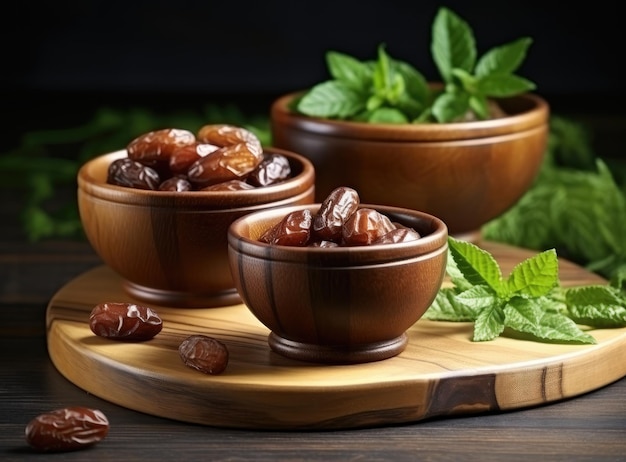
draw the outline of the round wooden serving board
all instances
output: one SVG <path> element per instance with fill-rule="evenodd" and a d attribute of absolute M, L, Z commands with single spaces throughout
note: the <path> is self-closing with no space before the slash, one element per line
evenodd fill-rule
<path fill-rule="evenodd" d="M 123 291 L 120 278 L 107 267 L 101 266 L 84 273 L 59 290 L 51 300 L 47 312 L 48 348 L 52 362 L 67 379 L 90 393 L 127 408 L 171 419 L 214 426 L 262 429 L 339 429 L 414 422 L 431 417 L 517 409 L 552 402 L 594 390 L 626 376 L 626 328 L 589 331 L 599 342 L 595 345 L 566 345 L 542 343 L 502 337 L 490 342 L 471 342 L 473 324 L 419 321 L 408 331 L 409 345 L 403 353 L 391 359 L 365 364 L 332 366 L 301 362 L 284 358 L 271 351 L 267 342 L 269 331 L 252 316 L 243 304 L 221 308 L 191 309 L 153 306 L 164 320 L 163 331 L 152 340 L 142 343 L 125 343 L 98 337 L 89 330 L 88 316 L 98 302 L 135 301 Z M 229 348 L 230 360 L 225 373 L 215 376 L 205 375 L 184 365 L 178 354 L 178 345 L 190 334 L 205 334 L 221 340 Z M 482 243 L 482 247 L 493 254 L 507 276 L 514 265 L 537 253 L 494 243 Z M 560 261 L 560 279 L 566 287 L 607 282 L 568 261 Z"/>

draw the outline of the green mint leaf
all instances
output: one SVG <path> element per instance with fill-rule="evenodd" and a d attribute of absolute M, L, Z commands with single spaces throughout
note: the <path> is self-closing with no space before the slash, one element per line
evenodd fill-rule
<path fill-rule="evenodd" d="M 538 254 L 516 265 L 512 271 L 506 282 L 507 292 L 511 294 L 515 294 L 526 295 L 532 297 L 539 297 L 548 294 L 558 283 L 558 258 L 555 250 L 551 249 Z"/>
<path fill-rule="evenodd" d="M 394 108 L 384 107 L 379 107 L 371 112 L 368 117 L 368 121 L 372 123 L 389 123 L 402 124 L 408 123 L 407 117 L 399 110 Z"/>
<path fill-rule="evenodd" d="M 475 286 L 465 291 L 461 292 L 456 295 L 456 300 L 474 311 L 477 311 L 497 305 L 499 303 L 499 299 L 493 290 L 486 286 L 478 285 L 480 286 Z"/>
<path fill-rule="evenodd" d="M 372 83 L 372 70 L 370 66 L 358 60 L 351 56 L 335 51 L 329 51 L 326 55 L 327 67 L 333 79 L 343 82 L 347 87 L 359 92 L 367 92 Z"/>
<path fill-rule="evenodd" d="M 597 344 L 596 340 L 590 335 L 584 332 L 570 319 L 564 315 L 551 313 L 543 313 L 537 323 L 527 322 L 527 319 L 521 315 L 519 310 L 511 306 L 507 306 L 504 311 L 507 319 L 507 327 L 518 332 L 529 334 L 537 340 L 545 342 L 582 344 Z"/>
<path fill-rule="evenodd" d="M 469 289 L 473 287 L 472 283 L 466 280 L 463 274 L 458 268 L 456 262 L 448 249 L 448 256 L 446 266 L 446 271 L 452 282 L 457 291 L 460 292 Z"/>
<path fill-rule="evenodd" d="M 449 256 L 453 258 L 459 271 L 468 282 L 474 285 L 485 285 L 493 289 L 495 293 L 500 294 L 504 285 L 501 271 L 499 266 L 491 254 L 472 243 L 448 237 L 449 251 Z"/>
<path fill-rule="evenodd" d="M 385 51 L 384 45 L 382 43 L 378 48 L 377 60 L 375 63 L 373 78 L 373 82 L 375 93 L 385 99 L 386 99 L 392 85 L 393 77 L 393 72 L 391 68 L 390 58 Z"/>
<path fill-rule="evenodd" d="M 373 111 L 379 108 L 383 105 L 385 101 L 383 97 L 377 94 L 373 94 L 375 95 L 372 95 L 367 99 L 366 108 L 367 111 Z"/>
<path fill-rule="evenodd" d="M 519 296 L 513 296 L 504 307 L 505 319 L 505 326 L 518 331 L 527 332 L 533 332 L 538 326 L 543 315 L 541 307 L 533 301 Z"/>
<path fill-rule="evenodd" d="M 475 310 L 462 303 L 457 300 L 455 290 L 447 288 L 439 291 L 433 303 L 429 308 L 424 315 L 425 319 L 440 321 L 467 322 L 474 321 L 478 314 Z"/>
<path fill-rule="evenodd" d="M 428 104 L 431 94 L 428 82 L 424 76 L 411 65 L 403 61 L 394 60 L 393 65 L 398 73 L 403 77 L 405 84 L 406 91 L 411 98 L 420 103 L 422 107 Z"/>
<path fill-rule="evenodd" d="M 490 112 L 488 100 L 482 95 L 472 95 L 469 100 L 470 107 L 477 116 L 481 119 L 485 120 L 490 117 Z"/>
<path fill-rule="evenodd" d="M 448 82 L 452 82 L 452 69 L 457 68 L 470 72 L 472 71 L 475 64 L 477 52 L 475 40 L 473 32 L 469 25 L 455 13 L 445 7 L 441 7 L 438 11 L 433 23 L 432 30 L 431 53 L 443 81 Z"/>
<path fill-rule="evenodd" d="M 595 285 L 568 289 L 565 294 L 570 317 L 579 324 L 583 324 L 598 328 L 613 328 L 626 326 L 626 300 L 617 289 L 607 286 Z"/>
<path fill-rule="evenodd" d="M 498 337 L 503 331 L 505 326 L 504 323 L 505 318 L 503 310 L 500 305 L 494 305 L 481 311 L 475 321 L 474 328 L 473 341 L 489 341 Z"/>
<path fill-rule="evenodd" d="M 457 79 L 460 84 L 461 88 L 466 92 L 470 94 L 475 94 L 478 90 L 477 84 L 477 80 L 472 74 L 465 70 L 456 68 L 452 68 L 452 75 Z M 451 91 L 455 92 L 454 90 Z"/>
<path fill-rule="evenodd" d="M 361 96 L 352 89 L 340 81 L 332 80 L 317 85 L 310 89 L 299 101 L 297 106 L 297 110 L 302 113 L 313 117 L 336 118 L 346 118 L 356 114 L 364 109 L 365 105 Z"/>
<path fill-rule="evenodd" d="M 524 37 L 504 45 L 491 49 L 480 58 L 476 64 L 475 73 L 477 77 L 484 77 L 493 74 L 511 74 L 515 72 L 524 60 L 528 49 L 532 42 L 532 38 Z"/>
<path fill-rule="evenodd" d="M 491 74 L 479 79 L 477 83 L 478 91 L 488 96 L 495 97 L 506 97 L 525 92 L 534 90 L 536 87 L 534 83 L 519 76 L 506 74 Z"/>
<path fill-rule="evenodd" d="M 467 94 L 461 93 L 453 94 L 447 93 L 443 93 L 436 99 L 432 107 L 432 113 L 438 122 L 444 123 L 447 122 L 452 122 L 461 118 L 465 115 L 469 107 L 469 98 Z"/>
<path fill-rule="evenodd" d="M 418 101 L 413 98 L 406 92 L 399 96 L 399 98 L 396 103 L 397 109 L 401 111 L 406 117 L 408 121 L 415 118 L 419 117 L 421 113 L 425 110 L 425 106 Z"/>

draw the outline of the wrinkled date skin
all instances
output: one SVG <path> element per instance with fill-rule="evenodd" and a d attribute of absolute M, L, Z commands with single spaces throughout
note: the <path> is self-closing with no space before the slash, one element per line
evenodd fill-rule
<path fill-rule="evenodd" d="M 243 128 L 225 124 L 210 124 L 202 127 L 198 132 L 198 139 L 202 142 L 217 146 L 219 149 L 199 159 L 190 166 L 187 173 L 190 181 L 201 188 L 227 181 L 244 178 L 258 167 L 263 160 L 263 151 L 260 141 L 253 133 Z"/>
<path fill-rule="evenodd" d="M 263 242 L 276 245 L 297 246 L 306 246 L 310 239 L 312 219 L 311 212 L 307 209 L 293 212 L 288 214 L 276 225 L 268 230 L 260 239 Z"/>
<path fill-rule="evenodd" d="M 112 339 L 130 341 L 145 341 L 154 337 L 162 330 L 163 324 L 162 320 L 158 314 L 151 308 L 131 303 L 113 303 L 109 302 L 96 305 L 91 312 L 89 320 L 90 328 L 95 335 Z"/>
<path fill-rule="evenodd" d="M 395 227 L 389 218 L 373 209 L 367 208 L 362 208 L 353 213 L 346 221 L 343 226 L 342 237 L 346 246 L 359 246 L 368 245 L 395 229 Z"/>
<path fill-rule="evenodd" d="M 196 187 L 201 189 L 211 185 L 232 180 L 245 178 L 250 173 L 259 165 L 263 158 L 262 151 L 258 152 L 254 152 L 249 144 L 245 143 L 239 143 L 234 145 L 221 148 L 194 162 L 189 168 L 187 175 L 189 179 Z"/>
<path fill-rule="evenodd" d="M 265 157 L 253 172 L 248 177 L 247 181 L 254 186 L 260 186 L 258 187 L 268 186 L 284 180 L 290 177 L 291 173 L 290 165 L 286 157 L 278 154 L 270 154 L 269 156 Z"/>
<path fill-rule="evenodd" d="M 197 136 L 187 130 L 171 128 L 148 132 L 132 140 L 126 147 L 128 158 L 115 160 L 109 167 L 107 183 L 131 188 L 173 192 L 198 191 L 235 191 L 268 186 L 281 182 L 291 177 L 291 168 L 288 158 L 277 153 L 265 154 L 260 141 L 255 134 L 244 128 L 226 124 L 210 124 L 202 127 L 198 132 Z M 237 181 L 248 184 L 240 188 L 233 181 Z M 231 183 L 223 187 L 211 187 L 223 183 Z"/>
<path fill-rule="evenodd" d="M 360 208 L 360 199 L 354 188 L 340 187 L 334 190 L 325 198 L 316 214 L 313 217 L 308 209 L 289 213 L 281 220 L 262 234 L 259 241 L 274 245 L 322 247 L 320 248 L 375 245 L 383 245 L 407 242 L 421 238 L 420 234 L 415 230 L 393 222 L 386 216 L 371 208 Z"/>
<path fill-rule="evenodd" d="M 313 222 L 313 232 L 316 237 L 322 240 L 326 240 L 335 242 L 339 242 L 342 237 L 342 229 L 345 222 L 358 208 L 360 203 L 360 199 L 356 190 L 346 187 L 339 187 L 332 191 L 325 199 L 322 203 L 319 210 L 315 216 Z"/>
<path fill-rule="evenodd" d="M 174 191 L 176 192 L 189 191 L 193 188 L 191 184 L 185 177 L 171 177 L 160 184 L 158 189 L 161 191 Z"/>
<path fill-rule="evenodd" d="M 53 452 L 72 451 L 92 446 L 105 438 L 109 431 L 109 423 L 107 418 L 101 411 L 84 407 L 67 407 L 39 415 L 28 423 L 25 430 L 26 441 L 31 447 L 41 452 Z"/>
<path fill-rule="evenodd" d="M 160 176 L 157 171 L 150 167 L 144 165 L 129 158 L 122 158 L 114 161 L 109 165 L 107 182 L 115 185 L 139 189 L 152 190 L 157 190 L 161 181 Z"/>
<path fill-rule="evenodd" d="M 145 165 L 154 166 L 163 163 L 168 164 L 175 150 L 185 146 L 194 145 L 196 141 L 195 135 L 191 131 L 175 128 L 168 128 L 149 132 L 138 137 L 131 141 L 127 146 L 128 157 Z"/>
<path fill-rule="evenodd" d="M 225 344 L 211 337 L 203 335 L 191 335 L 184 340 L 179 346 L 178 351 L 181 358 L 185 365 L 206 374 L 217 375 L 225 371 L 229 360 L 229 352 Z"/>

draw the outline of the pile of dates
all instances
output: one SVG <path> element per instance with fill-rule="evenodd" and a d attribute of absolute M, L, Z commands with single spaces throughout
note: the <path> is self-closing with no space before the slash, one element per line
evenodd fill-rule
<path fill-rule="evenodd" d="M 275 153 L 264 153 L 260 140 L 255 134 L 244 128 L 226 124 L 210 124 L 204 126 L 195 134 L 188 130 L 176 128 L 167 128 L 146 133 L 132 140 L 126 147 L 127 157 L 115 160 L 109 166 L 106 183 L 138 189 L 181 192 L 186 191 L 231 191 L 251 189 L 273 185 L 291 177 L 291 170 L 289 162 L 285 156 Z"/>
<path fill-rule="evenodd" d="M 371 208 L 360 208 L 360 199 L 356 190 L 348 187 L 339 187 L 332 191 L 323 201 L 315 216 L 307 209 L 291 212 L 275 225 L 266 231 L 259 240 L 268 244 L 303 247 L 310 246 L 318 247 L 361 246 L 398 243 L 416 240 L 421 238 L 420 234 L 414 229 L 392 221 L 385 215 Z"/>

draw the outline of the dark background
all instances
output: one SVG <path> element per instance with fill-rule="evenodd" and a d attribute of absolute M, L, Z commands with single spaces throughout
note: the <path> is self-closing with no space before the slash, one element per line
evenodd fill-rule
<path fill-rule="evenodd" d="M 412 63 L 430 79 L 438 79 L 430 54 L 431 24 L 438 7 L 445 4 L 470 23 L 475 33 L 479 55 L 490 48 L 527 35 L 534 40 L 519 74 L 537 83 L 539 93 L 548 98 L 555 113 L 624 113 L 626 87 L 621 69 L 625 55 L 624 20 L 614 4 L 605 0 L 590 2 L 564 2 L 454 1 L 440 2 L 387 0 L 383 1 L 295 0 L 244 2 L 231 0 L 109 1 L 58 0 L 53 2 L 27 2 L 3 7 L 2 39 L 4 70 L 0 72 L 3 104 L 11 135 L 28 129 L 65 127 L 86 120 L 97 106 L 106 105 L 122 108 L 138 104 L 164 111 L 174 107 L 195 108 L 210 102 L 235 102 L 246 110 L 267 113 L 272 99 L 284 92 L 304 88 L 328 78 L 323 54 L 331 48 L 364 59 L 375 58 L 377 44 L 384 42 L 390 55 Z"/>

